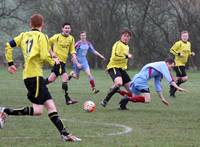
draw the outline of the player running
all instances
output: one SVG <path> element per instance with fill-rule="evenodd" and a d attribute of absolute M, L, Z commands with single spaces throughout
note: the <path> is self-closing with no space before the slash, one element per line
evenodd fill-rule
<path fill-rule="evenodd" d="M 176 73 L 176 83 L 178 86 L 187 81 L 188 79 L 188 77 L 186 71 L 186 63 L 188 62 L 188 58 L 191 56 L 195 56 L 195 53 L 191 51 L 191 43 L 187 40 L 189 39 L 189 35 L 188 31 L 182 31 L 181 34 L 181 40 L 178 41 L 171 47 L 170 52 L 171 53 L 175 56 L 175 65 L 174 69 Z M 171 85 L 170 86 L 170 92 L 169 90 L 170 96 L 175 97 L 175 93 L 177 89 Z"/>
<path fill-rule="evenodd" d="M 64 141 L 81 141 L 81 139 L 69 133 L 69 132 L 64 126 L 58 114 L 57 109 L 49 91 L 45 84 L 43 77 L 43 72 L 42 67 L 44 62 L 47 61 L 52 64 L 60 63 L 56 59 L 52 60 L 50 57 L 48 52 L 49 48 L 49 44 L 48 40 L 47 35 L 41 32 L 43 28 L 44 24 L 44 19 L 42 15 L 38 14 L 31 15 L 30 21 L 31 31 L 23 32 L 19 35 L 15 37 L 10 42 L 6 43 L 5 53 L 7 62 L 9 66 L 8 71 L 13 74 L 16 73 L 16 68 L 13 61 L 13 47 L 17 47 L 21 48 L 23 54 L 24 60 L 23 80 L 28 91 L 27 97 L 32 104 L 32 106 L 28 106 L 23 108 L 15 109 L 3 107 L 0 107 L 0 128 L 3 128 L 7 115 L 23 116 L 27 115 L 32 116 L 37 116 L 42 114 L 44 108 L 47 108 L 49 118 L 56 127 L 60 133 L 61 137 Z"/>
<path fill-rule="evenodd" d="M 50 75 L 46 80 L 46 84 L 48 84 L 53 82 L 58 78 L 56 77 L 61 76 L 62 82 L 62 89 L 64 90 L 65 96 L 65 101 L 67 105 L 74 104 L 78 102 L 78 101 L 71 98 L 70 97 L 68 93 L 68 75 L 66 71 L 66 63 L 68 55 L 69 54 L 71 54 L 72 58 L 72 62 L 77 65 L 78 68 L 81 68 L 81 66 L 78 62 L 76 57 L 75 44 L 74 38 L 71 34 L 70 36 L 71 28 L 71 24 L 69 23 L 64 23 L 62 26 L 62 33 L 59 33 L 54 35 L 49 39 L 50 45 L 50 52 L 51 56 L 58 59 L 60 63 L 60 65 L 55 65 L 52 70 Z"/>
<path fill-rule="evenodd" d="M 132 34 L 128 29 L 124 29 L 121 33 L 121 35 L 120 40 L 115 43 L 112 48 L 112 54 L 109 62 L 107 66 L 107 70 L 114 83 L 113 84 L 105 98 L 101 101 L 101 105 L 105 108 L 107 104 L 113 95 L 118 92 L 121 86 L 124 86 L 128 92 L 129 90 L 130 92 L 129 88 L 131 79 L 130 78 L 126 71 L 129 57 L 130 58 L 132 58 L 132 54 L 129 53 L 129 48 L 128 44 L 131 38 Z"/>
<path fill-rule="evenodd" d="M 74 78 L 79 79 L 79 75 L 81 70 L 82 70 L 87 74 L 89 81 L 92 92 L 95 94 L 99 92 L 100 91 L 95 88 L 95 83 L 94 78 L 91 73 L 87 58 L 87 53 L 90 52 L 98 56 L 104 60 L 105 60 L 104 56 L 102 55 L 94 49 L 93 45 L 88 41 L 87 40 L 87 33 L 85 31 L 81 31 L 83 32 L 80 32 L 80 39 L 75 45 L 77 56 L 78 62 L 81 64 L 81 68 L 78 67 L 77 64 L 73 64 L 73 71 L 70 73 L 69 80 L 72 78 Z"/>

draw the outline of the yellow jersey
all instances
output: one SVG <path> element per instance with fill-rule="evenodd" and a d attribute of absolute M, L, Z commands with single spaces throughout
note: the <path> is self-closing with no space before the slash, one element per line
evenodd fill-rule
<path fill-rule="evenodd" d="M 72 54 L 76 53 L 75 48 L 75 41 L 73 36 L 72 35 L 66 36 L 62 35 L 64 34 L 58 33 L 60 34 L 56 34 L 49 39 L 50 44 L 52 48 L 52 49 L 61 62 L 66 63 L 67 58 L 69 53 Z"/>
<path fill-rule="evenodd" d="M 126 44 L 125 44 L 119 40 L 120 41 L 118 41 L 114 44 L 112 48 L 112 52 L 110 60 L 107 66 L 107 69 L 114 68 L 118 68 L 127 69 L 128 60 L 129 46 Z"/>
<path fill-rule="evenodd" d="M 171 47 L 170 52 L 171 53 L 175 56 L 175 62 L 176 66 L 185 66 L 186 62 L 187 64 L 188 59 L 191 54 L 191 43 L 189 41 L 185 42 L 184 43 L 181 39 L 180 41 L 175 42 L 175 44 Z"/>
<path fill-rule="evenodd" d="M 49 46 L 48 37 L 43 33 L 35 29 L 27 32 L 23 32 L 19 35 L 15 37 L 14 38 L 14 39 L 9 42 L 6 43 L 5 52 L 6 59 L 9 65 L 13 65 L 13 47 L 17 47 L 21 48 L 24 59 L 24 66 L 23 75 L 23 79 L 40 76 L 42 77 L 43 76 L 43 72 L 42 67 L 43 67 L 43 63 L 47 61 L 48 62 L 52 65 L 55 63 L 50 57 L 49 52 Z"/>

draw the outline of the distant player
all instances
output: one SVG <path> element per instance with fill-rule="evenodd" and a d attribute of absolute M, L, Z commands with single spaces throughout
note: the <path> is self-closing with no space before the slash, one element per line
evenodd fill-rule
<path fill-rule="evenodd" d="M 185 91 L 185 89 L 181 88 L 175 83 L 171 74 L 170 69 L 174 67 L 175 64 L 173 59 L 169 58 L 168 57 L 165 61 L 155 62 L 147 64 L 143 67 L 139 73 L 134 76 L 131 82 L 130 87 L 131 94 L 129 93 L 122 95 L 125 96 L 120 102 L 120 109 L 122 110 L 126 110 L 127 108 L 126 106 L 129 101 L 136 103 L 140 102 L 141 103 L 149 103 L 151 100 L 150 90 L 149 89 L 148 82 L 150 79 L 154 79 L 154 84 L 156 91 L 158 94 L 161 100 L 164 104 L 168 106 L 170 104 L 169 103 L 165 98 L 162 93 L 163 87 L 162 89 L 161 81 L 163 77 L 167 80 L 169 84 L 174 86 L 175 87 L 180 91 Z"/>
<path fill-rule="evenodd" d="M 50 51 L 51 56 L 58 59 L 60 63 L 60 65 L 59 66 L 55 65 L 52 70 L 50 75 L 46 80 L 46 84 L 48 84 L 55 81 L 58 76 L 61 76 L 62 82 L 62 89 L 64 90 L 65 96 L 65 101 L 67 105 L 74 104 L 78 102 L 78 101 L 71 98 L 70 97 L 68 93 L 68 75 L 66 71 L 66 63 L 68 55 L 69 54 L 71 54 L 73 63 L 76 64 L 80 69 L 81 65 L 78 62 L 76 57 L 75 44 L 74 36 L 70 35 L 71 29 L 71 24 L 69 23 L 64 23 L 62 26 L 62 33 L 59 33 L 54 35 L 49 39 L 50 45 L 51 50 Z"/>
<path fill-rule="evenodd" d="M 49 63 L 54 64 L 59 63 L 56 59 L 52 60 L 50 57 L 48 52 L 49 48 L 49 44 L 47 36 L 43 33 L 41 31 L 44 25 L 44 19 L 42 15 L 38 14 L 31 15 L 30 21 L 31 31 L 23 32 L 19 35 L 15 37 L 10 42 L 6 43 L 5 53 L 7 62 L 9 66 L 8 71 L 13 74 L 16 73 L 16 68 L 13 61 L 13 47 L 17 47 L 21 48 L 23 54 L 24 60 L 24 64 L 23 77 L 25 85 L 28 91 L 27 97 L 32 104 L 32 106 L 28 106 L 23 108 L 15 109 L 3 107 L 0 107 L 0 128 L 3 128 L 7 115 L 23 116 L 28 115 L 33 116 L 37 116 L 42 114 L 44 108 L 47 108 L 49 118 L 56 127 L 60 133 L 61 137 L 64 141 L 80 141 L 81 139 L 75 136 L 71 135 L 62 122 L 59 116 L 54 102 L 45 84 L 43 77 L 43 71 L 42 67 L 44 62 L 48 61 Z"/>
<path fill-rule="evenodd" d="M 171 47 L 170 52 L 171 53 L 175 56 L 175 65 L 174 69 L 176 73 L 176 83 L 178 86 L 187 81 L 188 79 L 188 77 L 186 73 L 186 64 L 190 56 L 194 56 L 195 54 L 195 53 L 191 51 L 191 43 L 187 40 L 189 39 L 189 35 L 188 31 L 182 31 L 181 34 L 181 40 L 178 41 Z M 170 88 L 170 96 L 175 97 L 175 93 L 177 89 L 171 85 Z"/>
<path fill-rule="evenodd" d="M 109 62 L 107 66 L 107 70 L 114 83 L 113 84 L 105 98 L 101 101 L 101 105 L 105 108 L 107 104 L 113 95 L 119 91 L 121 86 L 123 86 L 125 87 L 127 91 L 129 91 L 130 81 L 131 81 L 129 76 L 126 71 L 129 57 L 130 58 L 132 58 L 132 54 L 129 53 L 129 48 L 128 44 L 131 38 L 132 34 L 128 29 L 124 29 L 121 33 L 120 40 L 115 43 L 112 48 L 112 54 Z"/>
<path fill-rule="evenodd" d="M 75 45 L 77 56 L 78 61 L 81 65 L 81 68 L 80 68 L 75 64 L 73 64 L 73 70 L 70 74 L 69 79 L 74 78 L 79 79 L 79 75 L 81 70 L 82 70 L 87 74 L 92 92 L 95 94 L 99 92 L 100 91 L 95 88 L 95 83 L 94 78 L 91 73 L 87 58 L 87 53 L 90 52 L 98 56 L 104 60 L 105 60 L 104 56 L 102 55 L 94 49 L 93 45 L 88 41 L 87 40 L 87 35 L 85 31 L 81 31 L 83 32 L 80 32 L 80 39 Z"/>

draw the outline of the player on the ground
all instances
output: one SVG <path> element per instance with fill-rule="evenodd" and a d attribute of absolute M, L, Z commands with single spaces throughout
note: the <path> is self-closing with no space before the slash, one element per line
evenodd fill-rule
<path fill-rule="evenodd" d="M 94 78 L 91 73 L 87 58 L 86 56 L 87 56 L 88 51 L 93 53 L 94 54 L 98 56 L 104 60 L 105 60 L 104 56 L 102 55 L 94 49 L 93 45 L 87 39 L 87 35 L 85 31 L 81 31 L 83 32 L 80 32 L 80 39 L 75 45 L 77 56 L 78 61 L 81 65 L 81 68 L 78 68 L 76 64 L 73 64 L 73 71 L 70 73 L 69 80 L 72 78 L 80 79 L 79 78 L 80 70 L 82 70 L 87 74 L 92 92 L 95 94 L 99 92 L 100 91 L 96 89 L 95 86 Z"/>
<path fill-rule="evenodd" d="M 175 63 L 173 59 L 171 58 L 167 58 L 165 61 L 155 62 L 147 64 L 143 67 L 139 73 L 134 76 L 131 82 L 130 87 L 131 93 L 122 94 L 125 96 L 120 102 L 120 109 L 122 110 L 126 110 L 127 108 L 126 106 L 129 100 L 135 103 L 141 102 L 139 103 L 149 103 L 151 100 L 150 90 L 149 89 L 148 82 L 150 79 L 154 79 L 154 84 L 156 91 L 158 94 L 161 100 L 164 104 L 168 106 L 170 104 L 169 103 L 165 98 L 162 93 L 163 87 L 162 89 L 161 81 L 163 77 L 167 80 L 169 84 L 174 86 L 175 87 L 180 91 L 186 91 L 185 89 L 181 88 L 174 82 L 170 69 L 174 67 Z"/>
<path fill-rule="evenodd" d="M 65 96 L 65 101 L 67 105 L 74 104 L 78 102 L 78 101 L 71 98 L 70 97 L 68 93 L 68 75 L 66 71 L 66 63 L 68 55 L 69 54 L 71 54 L 72 58 L 72 62 L 77 65 L 78 68 L 81 68 L 81 66 L 78 62 L 76 57 L 75 44 L 74 36 L 70 35 L 71 29 L 71 24 L 69 23 L 64 23 L 62 26 L 62 33 L 59 33 L 54 35 L 49 39 L 50 45 L 50 53 L 52 57 L 57 58 L 58 58 L 60 62 L 60 66 L 55 65 L 52 70 L 50 75 L 46 80 L 46 84 L 48 84 L 55 81 L 58 76 L 60 75 L 62 80 L 62 89 L 64 90 Z"/>
<path fill-rule="evenodd" d="M 129 57 L 130 58 L 132 58 L 132 54 L 129 53 L 129 48 L 128 44 L 131 38 L 132 34 L 128 29 L 124 29 L 121 33 L 121 35 L 120 40 L 115 43 L 112 48 L 112 54 L 109 62 L 107 66 L 107 70 L 114 83 L 113 84 L 105 98 L 101 101 L 101 105 L 105 108 L 107 104 L 113 95 L 118 92 L 121 86 L 124 86 L 128 92 L 129 90 L 130 81 L 131 81 L 129 76 L 126 71 Z"/>
<path fill-rule="evenodd" d="M 44 24 L 44 19 L 42 15 L 38 14 L 33 14 L 30 19 L 30 23 L 31 31 L 23 32 L 7 43 L 6 44 L 5 53 L 7 62 L 9 66 L 8 71 L 13 74 L 16 73 L 16 67 L 13 60 L 13 47 L 17 47 L 21 48 L 23 54 L 24 60 L 23 80 L 28 91 L 27 97 L 31 103 L 32 101 L 32 106 L 28 106 L 23 108 L 16 109 L 4 107 L 0 107 L 0 128 L 3 128 L 7 115 L 23 116 L 28 115 L 33 116 L 37 116 L 42 114 L 44 108 L 47 108 L 49 118 L 56 127 L 60 133 L 61 137 L 64 141 L 81 141 L 81 139 L 69 133 L 69 132 L 64 126 L 58 114 L 57 109 L 49 91 L 45 84 L 43 77 L 43 68 L 42 70 L 43 63 L 47 61 L 52 64 L 59 64 L 59 61 L 56 59 L 52 60 L 50 57 L 48 52 L 49 48 L 49 44 L 47 36 L 41 32 L 43 28 Z"/>
<path fill-rule="evenodd" d="M 188 31 L 182 31 L 181 34 L 181 40 L 178 41 L 171 47 L 170 52 L 171 53 L 175 56 L 175 65 L 174 69 L 176 73 L 176 83 L 178 86 L 187 81 L 188 79 L 188 77 L 186 73 L 186 63 L 188 62 L 188 58 L 195 55 L 195 53 L 191 51 L 191 43 L 187 40 L 189 39 L 189 35 Z M 170 86 L 170 96 L 175 97 L 175 93 L 177 89 L 171 85 Z"/>

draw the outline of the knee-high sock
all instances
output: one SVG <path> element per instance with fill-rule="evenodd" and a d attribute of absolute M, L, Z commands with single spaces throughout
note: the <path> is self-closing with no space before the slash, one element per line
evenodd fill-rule
<path fill-rule="evenodd" d="M 110 90 L 106 96 L 104 100 L 104 101 L 108 102 L 115 93 L 119 90 L 119 86 L 116 86 Z"/>
<path fill-rule="evenodd" d="M 185 82 L 181 79 L 180 79 L 178 80 L 177 80 L 176 84 L 179 86 L 183 83 Z M 175 87 L 172 92 L 174 95 L 176 93 L 177 89 Z"/>
<path fill-rule="evenodd" d="M 26 107 L 17 109 L 5 108 L 4 111 L 6 114 L 11 115 L 33 115 L 34 112 L 33 107 L 27 107 L 29 106 Z"/>
<path fill-rule="evenodd" d="M 62 89 L 64 90 L 65 94 L 65 99 L 67 103 L 70 99 L 70 98 L 68 94 L 68 83 L 67 82 L 63 82 L 62 85 Z"/>
<path fill-rule="evenodd" d="M 135 103 L 141 102 L 139 103 L 145 103 L 145 97 L 143 96 L 131 96 L 133 97 L 128 97 L 129 99 L 129 101 L 131 101 Z"/>
<path fill-rule="evenodd" d="M 58 113 L 56 112 L 51 112 L 53 113 L 49 113 L 48 115 L 50 119 L 56 127 L 60 133 L 61 134 L 65 135 L 69 135 L 69 133 L 65 128 L 63 123 L 58 115 Z"/>
<path fill-rule="evenodd" d="M 124 90 L 121 90 L 117 91 L 120 95 L 125 96 L 131 97 L 132 95 L 132 93 Z"/>
<path fill-rule="evenodd" d="M 94 78 L 89 78 L 89 81 L 91 89 L 94 89 L 95 87 L 95 85 Z"/>

